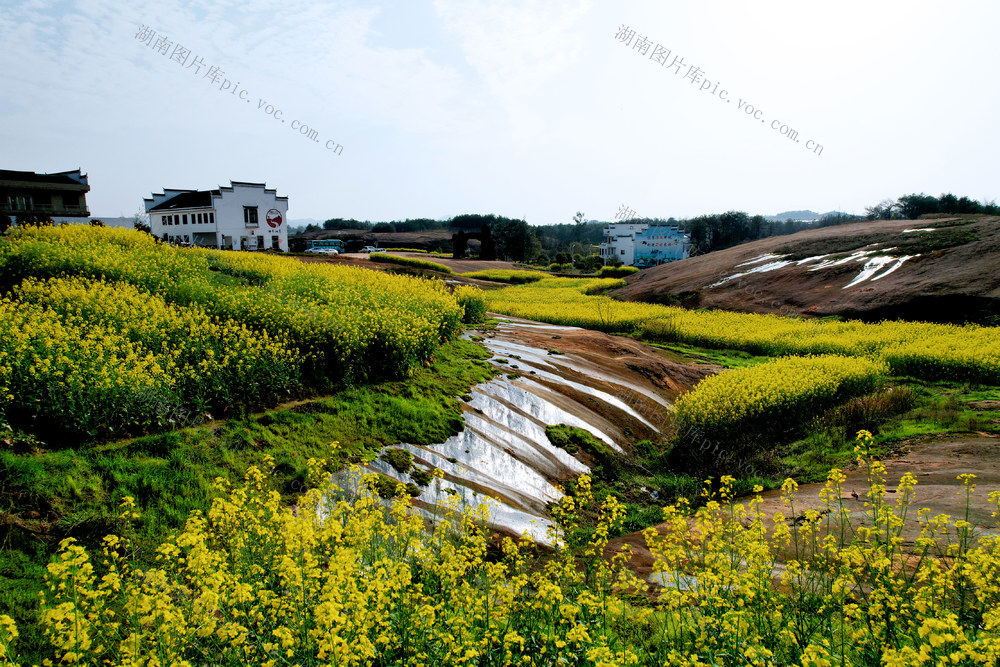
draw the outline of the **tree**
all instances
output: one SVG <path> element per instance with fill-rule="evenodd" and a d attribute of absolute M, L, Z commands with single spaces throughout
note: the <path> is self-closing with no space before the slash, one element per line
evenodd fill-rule
<path fill-rule="evenodd" d="M 525 261 L 535 247 L 535 237 L 526 221 L 506 218 L 499 218 L 491 227 L 493 241 L 496 247 L 497 256 L 510 261 Z"/>
<path fill-rule="evenodd" d="M 869 220 L 890 220 L 897 216 L 898 206 L 896 202 L 892 200 L 887 199 L 877 204 L 866 208 L 866 213 Z"/>
<path fill-rule="evenodd" d="M 897 207 L 902 217 L 908 219 L 916 219 L 925 214 L 938 213 L 940 210 L 938 199 L 932 196 L 922 193 L 916 194 L 904 195 L 898 199 Z"/>
<path fill-rule="evenodd" d="M 138 231 L 147 233 L 151 233 L 151 227 L 147 219 L 143 213 L 137 212 L 132 217 L 133 228 Z"/>

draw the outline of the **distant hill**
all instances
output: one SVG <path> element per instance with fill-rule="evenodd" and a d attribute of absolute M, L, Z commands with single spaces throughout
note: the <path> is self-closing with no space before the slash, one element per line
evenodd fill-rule
<path fill-rule="evenodd" d="M 770 216 L 764 216 L 768 221 L 775 222 L 783 221 L 791 219 L 797 221 L 816 221 L 823 217 L 833 215 L 849 215 L 845 213 L 836 211 L 831 211 L 824 213 L 820 213 L 810 210 L 795 210 L 793 211 L 787 211 Z"/>
<path fill-rule="evenodd" d="M 614 294 L 622 299 L 739 311 L 804 316 L 840 316 L 870 320 L 899 318 L 932 321 L 971 322 L 1000 325 L 1000 222 L 1000 217 L 975 215 L 905 221 L 901 220 L 862 222 L 812 229 L 784 236 L 766 238 L 645 270 L 628 279 L 628 285 Z"/>

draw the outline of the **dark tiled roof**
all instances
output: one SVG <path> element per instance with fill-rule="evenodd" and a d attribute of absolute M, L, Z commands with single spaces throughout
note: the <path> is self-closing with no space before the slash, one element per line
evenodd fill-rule
<path fill-rule="evenodd" d="M 88 187 L 79 181 L 69 177 L 66 173 L 44 174 L 40 174 L 28 171 L 0 170 L 0 181 L 12 181 L 40 183 L 76 186 L 82 188 Z"/>
<path fill-rule="evenodd" d="M 203 191 L 185 192 L 177 195 L 160 204 L 151 208 L 150 211 L 161 211 L 194 208 L 206 208 L 212 206 L 212 195 L 219 196 L 220 194 L 219 190 L 211 190 L 209 191 Z"/>

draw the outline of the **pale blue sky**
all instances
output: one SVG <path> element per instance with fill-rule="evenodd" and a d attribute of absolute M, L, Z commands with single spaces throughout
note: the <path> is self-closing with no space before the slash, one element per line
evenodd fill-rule
<path fill-rule="evenodd" d="M 1000 5 L 986 0 L 945 3 L 919 1 L 749 2 L 387 1 L 322 3 L 294 0 L 160 2 L 96 0 L 4 0 L 0 20 L 0 168 L 46 172 L 81 168 L 90 175 L 89 205 L 94 215 L 129 215 L 140 209 L 142 198 L 164 187 L 208 189 L 232 180 L 264 181 L 288 197 L 290 219 L 445 217 L 467 212 L 496 213 L 539 223 L 568 222 L 578 209 L 593 219 L 611 219 L 622 203 L 645 215 L 682 217 L 737 208 L 759 214 L 799 208 L 858 210 L 883 198 L 922 191 L 1000 200 L 1000 185 L 991 158 L 1000 151 L 1000 100 L 994 68 L 1000 61 Z M 621 23 L 685 59 L 680 76 L 614 38 Z M 199 75 L 134 38 L 144 24 L 205 60 Z M 218 65 L 247 99 L 222 92 L 204 76 L 208 65 Z M 723 100 L 682 77 L 693 64 L 729 95 Z M 769 127 L 774 120 L 798 130 L 800 142 L 790 141 Z M 317 130 L 319 144 L 290 129 L 293 119 Z M 323 148 L 328 139 L 343 146 L 340 157 Z M 819 157 L 805 148 L 808 139 L 824 145 Z M 265 114 L 267 103 L 282 111 L 279 120 Z"/>

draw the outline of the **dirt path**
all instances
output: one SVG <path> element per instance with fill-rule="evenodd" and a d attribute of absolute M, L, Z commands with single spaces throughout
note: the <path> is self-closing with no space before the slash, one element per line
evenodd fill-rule
<path fill-rule="evenodd" d="M 903 455 L 882 461 L 887 469 L 887 502 L 894 502 L 897 484 L 904 473 L 911 472 L 918 478 L 914 494 L 914 506 L 908 516 L 903 532 L 904 543 L 910 543 L 920 532 L 916 509 L 925 507 L 930 509 L 930 515 L 947 514 L 954 518 L 964 518 L 966 509 L 964 490 L 958 475 L 969 473 L 975 474 L 976 489 L 973 495 L 968 520 L 983 534 L 1000 534 L 998 520 L 991 515 L 997 508 L 989 503 L 987 495 L 1000 488 L 1000 438 L 993 436 L 946 435 L 926 438 L 909 446 Z M 865 511 L 864 500 L 868 488 L 865 469 L 845 470 L 847 479 L 843 486 L 843 499 L 855 525 L 862 520 Z M 637 574 L 647 580 L 652 572 L 653 558 L 640 531 L 617 538 L 608 545 L 609 553 L 617 552 L 625 544 L 631 545 L 633 556 L 630 564 Z M 800 516 L 809 509 L 822 510 L 824 506 L 819 497 L 824 485 L 818 483 L 799 486 L 795 504 L 795 514 Z M 777 490 L 763 493 L 762 511 L 768 517 L 778 511 L 792 519 Z"/>

